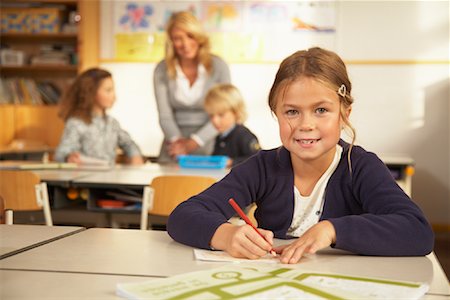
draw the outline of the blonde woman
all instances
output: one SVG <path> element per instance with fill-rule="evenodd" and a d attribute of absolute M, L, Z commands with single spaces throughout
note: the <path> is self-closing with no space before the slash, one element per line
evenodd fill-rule
<path fill-rule="evenodd" d="M 158 109 L 160 125 L 164 134 L 164 139 L 159 158 L 159 162 L 171 162 L 179 155 L 193 153 L 198 154 L 211 154 L 215 137 L 217 132 L 209 120 L 207 113 L 203 110 L 203 103 L 206 92 L 216 83 L 230 83 L 230 73 L 227 64 L 220 58 L 211 54 L 209 40 L 200 23 L 190 12 L 182 11 L 173 14 L 169 20 L 166 28 L 167 40 L 166 55 L 164 60 L 157 64 L 154 73 L 154 91 Z"/>
<path fill-rule="evenodd" d="M 209 115 L 212 123 L 219 133 L 215 140 L 213 155 L 224 155 L 230 157 L 226 166 L 234 166 L 242 162 L 260 150 L 260 146 L 257 137 L 246 127 L 243 124 L 247 117 L 247 114 L 244 100 L 241 94 L 237 88 L 230 84 L 219 84 L 214 87 L 206 94 L 204 108 Z"/>

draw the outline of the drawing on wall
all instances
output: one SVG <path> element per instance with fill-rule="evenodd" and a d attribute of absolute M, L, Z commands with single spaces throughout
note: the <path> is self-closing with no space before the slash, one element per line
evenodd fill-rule
<path fill-rule="evenodd" d="M 177 11 L 188 10 L 197 16 L 210 36 L 213 53 L 219 55 L 229 62 L 236 63 L 261 63 L 268 62 L 277 63 L 286 56 L 300 49 L 304 49 L 313 46 L 319 46 L 330 49 L 335 49 L 336 19 L 336 6 L 335 1 L 301 1 L 297 2 L 285 1 L 280 2 L 264 1 L 200 1 L 196 2 L 178 1 L 138 1 L 115 1 L 113 5 L 114 30 L 113 34 L 115 42 L 114 55 L 116 60 L 137 61 L 160 61 L 164 56 L 164 52 L 166 39 L 165 26 L 172 13 Z"/>
<path fill-rule="evenodd" d="M 119 20 L 119 24 L 121 28 L 125 31 L 131 31 L 133 32 L 139 29 L 144 29 L 149 28 L 150 23 L 149 18 L 153 13 L 153 7 L 147 4 L 141 5 L 132 2 L 127 4 L 126 5 L 126 9 L 121 16 Z"/>

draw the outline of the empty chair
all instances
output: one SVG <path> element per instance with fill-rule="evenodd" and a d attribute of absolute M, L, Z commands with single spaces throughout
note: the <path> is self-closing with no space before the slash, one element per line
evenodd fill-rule
<path fill-rule="evenodd" d="M 144 191 L 141 215 L 141 230 L 147 229 L 148 225 L 148 214 L 163 216 L 169 216 L 175 207 L 180 203 L 194 195 L 198 194 L 209 187 L 217 181 L 215 178 L 203 176 L 175 175 L 164 175 L 153 179 L 149 187 L 145 187 Z"/>
<path fill-rule="evenodd" d="M 4 224 L 11 225 L 13 224 L 13 219 L 12 210 L 6 209 L 5 207 L 5 203 L 4 199 L 0 196 L 0 224 Z"/>
<path fill-rule="evenodd" d="M 30 171 L 22 171 L 0 170 L 0 196 L 4 199 L 5 205 L 5 210 L 20 211 L 26 211 L 43 210 L 46 225 L 51 226 L 53 225 L 50 209 L 48 194 L 46 183 L 40 181 L 40 177 L 36 174 Z"/>

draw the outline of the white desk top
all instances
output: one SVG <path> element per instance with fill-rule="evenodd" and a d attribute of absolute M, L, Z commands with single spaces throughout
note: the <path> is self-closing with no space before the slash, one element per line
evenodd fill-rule
<path fill-rule="evenodd" d="M 1 285 L 0 292 L 0 299 L 18 300 L 29 299 L 37 300 L 44 299 L 103 299 L 101 300 L 111 299 L 116 300 L 125 299 L 115 295 L 116 283 L 140 282 L 153 279 L 149 277 L 131 276 L 122 276 L 95 274 L 65 273 L 57 272 L 33 271 L 9 270 L 0 270 Z"/>
<path fill-rule="evenodd" d="M 38 174 L 40 177 L 42 181 L 49 182 L 57 182 L 68 183 L 77 179 L 89 176 L 96 173 L 93 171 L 87 171 L 75 170 L 53 169 L 51 170 L 34 170 L 31 172 Z"/>
<path fill-rule="evenodd" d="M 151 277 L 92 274 L 68 273 L 37 271 L 7 270 L 0 270 L 0 277 L 2 280 L 2 287 L 0 290 L 0 299 L 20 300 L 27 299 L 32 299 L 36 300 L 45 299 L 91 299 L 114 300 L 122 300 L 125 299 L 115 295 L 116 285 L 120 283 L 142 282 L 154 279 Z M 426 294 L 423 300 L 440 300 L 447 299 L 446 296 Z M 27 288 L 24 288 L 25 281 Z"/>
<path fill-rule="evenodd" d="M 220 179 L 226 175 L 229 171 L 225 169 L 190 169 L 180 168 L 176 165 L 147 164 L 139 167 L 127 166 L 117 166 L 113 169 L 106 172 L 93 172 L 88 176 L 84 176 L 76 179 L 72 182 L 79 185 L 88 184 L 96 185 L 94 184 L 105 185 L 131 185 L 142 186 L 149 185 L 153 178 L 163 175 L 187 175 L 210 176 Z"/>
<path fill-rule="evenodd" d="M 38 246 L 74 233 L 80 231 L 85 229 L 81 227 L 55 226 L 27 225 L 0 225 L 0 259 L 31 248 Z"/>
<path fill-rule="evenodd" d="M 175 242 L 164 231 L 146 231 L 122 229 L 93 228 L 13 256 L 0 260 L 0 269 L 31 270 L 90 273 L 118 275 L 155 276 L 170 276 L 183 273 L 213 268 L 223 265 L 224 263 L 207 262 L 195 261 L 192 248 Z M 425 257 L 374 257 L 353 255 L 343 251 L 329 249 L 303 259 L 298 265 L 288 265 L 291 267 L 320 272 L 342 273 L 350 275 L 388 278 L 394 280 L 400 280 L 426 282 L 430 284 L 429 294 L 450 294 L 448 282 L 433 253 Z"/>

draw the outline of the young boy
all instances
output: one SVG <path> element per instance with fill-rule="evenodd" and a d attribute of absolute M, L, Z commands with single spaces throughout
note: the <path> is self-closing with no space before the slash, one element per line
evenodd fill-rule
<path fill-rule="evenodd" d="M 227 164 L 228 167 L 234 166 L 261 150 L 257 137 L 247 128 L 243 124 L 247 116 L 244 102 L 242 96 L 237 88 L 230 84 L 219 84 L 209 90 L 205 98 L 204 106 L 205 110 L 209 115 L 212 123 L 219 133 L 215 140 L 213 155 L 224 155 L 230 158 Z"/>

